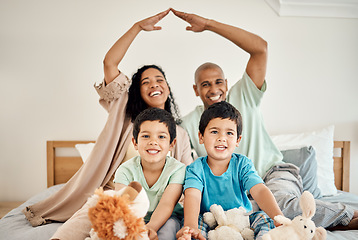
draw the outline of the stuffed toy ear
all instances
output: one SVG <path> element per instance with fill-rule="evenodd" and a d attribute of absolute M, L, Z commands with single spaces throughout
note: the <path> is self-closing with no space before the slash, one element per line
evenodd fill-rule
<path fill-rule="evenodd" d="M 208 224 L 210 228 L 214 228 L 217 224 L 216 220 L 214 216 L 211 212 L 206 212 L 203 214 L 204 222 Z"/>
<path fill-rule="evenodd" d="M 138 195 L 142 188 L 142 187 L 139 182 L 132 181 L 127 187 L 123 188 L 123 190 L 118 192 L 118 195 L 125 196 L 123 195 L 128 195 L 130 201 L 133 201 Z"/>
<path fill-rule="evenodd" d="M 132 211 L 135 216 L 139 218 L 144 218 L 149 208 L 150 204 L 148 197 L 145 191 L 142 187 L 138 182 L 134 182 L 137 183 L 139 185 L 140 189 L 139 193 L 138 194 L 129 207 Z M 136 186 L 132 187 L 138 190 L 138 187 Z M 130 187 L 133 182 L 129 184 Z"/>
<path fill-rule="evenodd" d="M 227 224 L 227 217 L 221 205 L 213 204 L 210 208 L 210 210 L 213 214 L 219 226 L 222 226 Z"/>
<path fill-rule="evenodd" d="M 315 201 L 313 196 L 310 192 L 306 191 L 304 191 L 300 199 L 300 206 L 302 210 L 302 216 L 305 218 L 312 218 L 314 215 L 316 210 L 316 206 Z"/>

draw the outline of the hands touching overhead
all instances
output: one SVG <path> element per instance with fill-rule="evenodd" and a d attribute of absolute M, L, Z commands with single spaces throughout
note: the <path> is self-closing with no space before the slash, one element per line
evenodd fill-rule
<path fill-rule="evenodd" d="M 172 8 L 169 9 L 134 24 L 140 26 L 138 29 L 147 31 L 160 30 L 161 27 L 154 26 L 171 11 L 174 15 L 191 25 L 186 27 L 186 31 L 201 32 L 208 30 L 222 36 L 232 42 L 250 55 L 250 57 L 245 70 L 259 90 L 261 88 L 265 79 L 267 60 L 267 42 L 260 37 L 254 34 L 237 27 L 215 21 L 215 20 L 208 19 L 195 14 L 178 11 Z"/>
<path fill-rule="evenodd" d="M 126 53 L 129 47 L 138 34 L 142 31 L 154 31 L 163 29 L 159 26 L 155 26 L 158 22 L 168 15 L 169 12 L 171 11 L 177 16 L 192 25 L 187 27 L 187 31 L 188 30 L 196 32 L 200 32 L 206 29 L 209 20 L 201 17 L 194 14 L 190 14 L 174 10 L 171 8 L 152 16 L 144 19 L 137 22 L 123 35 L 119 38 L 107 53 L 104 60 L 104 78 L 107 85 L 114 80 L 119 74 L 118 65 L 122 60 Z"/>
<path fill-rule="evenodd" d="M 136 23 L 140 28 L 142 30 L 146 31 L 161 30 L 161 26 L 155 26 L 160 20 L 167 16 L 167 15 L 171 10 L 174 14 L 174 15 L 189 23 L 191 26 L 186 27 L 186 30 L 196 32 L 201 32 L 207 29 L 207 25 L 210 20 L 197 15 L 178 11 L 172 8 L 171 8 L 152 16 L 147 18 L 140 21 Z"/>

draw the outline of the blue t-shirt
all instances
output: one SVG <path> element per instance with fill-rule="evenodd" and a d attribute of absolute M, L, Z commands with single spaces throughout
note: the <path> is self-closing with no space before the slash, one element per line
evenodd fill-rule
<path fill-rule="evenodd" d="M 210 211 L 210 206 L 214 204 L 221 205 L 225 211 L 234 208 L 243 207 L 248 211 L 252 211 L 252 206 L 246 193 L 248 191 L 255 185 L 264 182 L 257 173 L 251 160 L 243 155 L 233 153 L 228 168 L 225 173 L 219 176 L 214 175 L 207 163 L 207 157 L 200 157 L 187 167 L 185 176 L 184 191 L 188 188 L 196 188 L 202 192 L 202 197 L 200 211 L 201 214 Z"/>

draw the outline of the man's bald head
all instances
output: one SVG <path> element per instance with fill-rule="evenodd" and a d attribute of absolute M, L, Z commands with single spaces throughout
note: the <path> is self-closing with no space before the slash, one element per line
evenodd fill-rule
<path fill-rule="evenodd" d="M 198 67 L 195 72 L 195 84 L 197 84 L 200 74 L 202 71 L 210 69 L 216 69 L 220 71 L 224 79 L 224 75 L 223 71 L 220 66 L 214 63 L 208 62 L 207 62 L 203 64 Z"/>

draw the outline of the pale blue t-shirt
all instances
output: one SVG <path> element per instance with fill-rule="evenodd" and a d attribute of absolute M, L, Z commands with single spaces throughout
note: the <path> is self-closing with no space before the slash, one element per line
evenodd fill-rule
<path fill-rule="evenodd" d="M 202 192 L 202 197 L 200 211 L 201 214 L 210 211 L 210 206 L 214 204 L 221 205 L 225 211 L 234 208 L 243 207 L 248 211 L 252 211 L 252 206 L 246 192 L 250 190 L 255 185 L 264 182 L 257 173 L 252 163 L 252 161 L 245 156 L 233 153 L 228 168 L 225 173 L 219 176 L 214 175 L 207 163 L 207 157 L 200 157 L 187 167 L 185 176 L 184 191 L 188 188 L 196 188 Z"/>
<path fill-rule="evenodd" d="M 150 206 L 147 214 L 144 219 L 149 222 L 151 215 L 157 206 L 167 186 L 172 183 L 180 184 L 184 184 L 185 172 L 185 165 L 174 158 L 169 156 L 166 157 L 165 165 L 160 176 L 155 184 L 151 187 L 149 187 L 144 176 L 142 167 L 141 166 L 141 160 L 140 156 L 135 156 L 137 157 L 132 158 L 120 165 L 116 171 L 114 181 L 116 183 L 120 183 L 126 185 L 133 181 L 139 182 L 145 191 L 147 195 L 150 202 Z M 174 209 L 173 214 L 176 215 L 183 215 L 183 208 L 178 202 Z"/>
<path fill-rule="evenodd" d="M 234 84 L 227 94 L 227 98 L 226 100 L 239 110 L 242 116 L 243 124 L 242 139 L 239 145 L 233 152 L 243 154 L 253 161 L 259 176 L 263 177 L 268 170 L 273 166 L 282 162 L 283 157 L 281 153 L 272 141 L 266 130 L 260 109 L 261 100 L 266 89 L 266 83 L 265 81 L 261 89 L 258 89 L 246 72 L 245 72 L 241 80 Z M 199 143 L 198 135 L 200 118 L 204 110 L 204 106 L 202 105 L 197 107 L 182 119 L 181 126 L 186 130 L 190 138 L 191 145 L 200 158 L 207 155 L 204 145 Z"/>

